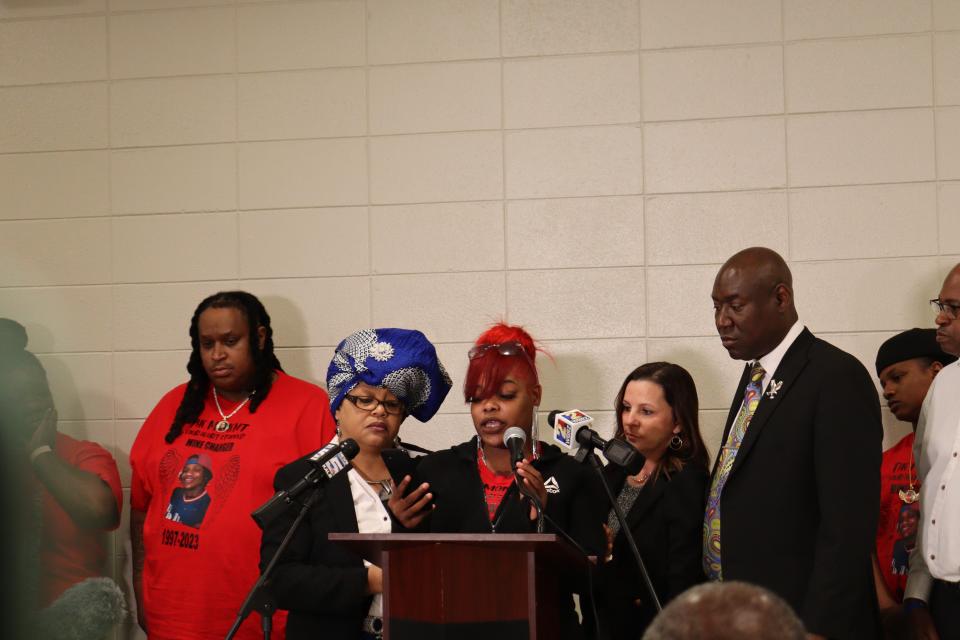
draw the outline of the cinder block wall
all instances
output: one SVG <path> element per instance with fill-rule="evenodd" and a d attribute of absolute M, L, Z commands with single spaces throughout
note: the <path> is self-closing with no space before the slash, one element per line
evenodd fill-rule
<path fill-rule="evenodd" d="M 544 409 L 577 407 L 591 412 L 609 429 L 613 396 L 624 374 L 643 361 L 668 358 L 690 368 L 699 386 L 705 437 L 714 450 L 740 365 L 727 357 L 714 334 L 709 291 L 718 264 L 738 248 L 761 243 L 783 252 L 794 269 L 801 318 L 815 331 L 856 354 L 870 367 L 878 344 L 898 329 L 933 325 L 926 300 L 935 295 L 944 271 L 960 259 L 960 2 L 953 0 L 355 0 L 244 2 L 224 0 L 0 0 L 0 313 L 24 323 L 51 376 L 64 431 L 102 442 L 114 452 L 128 482 L 127 453 L 141 421 L 163 392 L 184 378 L 190 313 L 203 295 L 239 286 L 262 296 L 272 314 L 283 363 L 290 372 L 320 382 L 335 342 L 357 327 L 393 325 L 420 328 L 436 341 L 458 387 L 462 382 L 469 342 L 489 323 L 501 318 L 526 325 L 553 355 L 543 359 Z M 459 392 L 453 392 L 433 425 L 405 424 L 408 439 L 439 448 L 473 431 Z M 115 540 L 117 574 L 128 565 L 123 528 Z M 906 431 L 887 414 L 887 445 Z"/>

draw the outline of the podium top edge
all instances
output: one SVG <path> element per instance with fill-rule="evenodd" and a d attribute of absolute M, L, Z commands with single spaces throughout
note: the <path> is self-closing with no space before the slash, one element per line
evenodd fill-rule
<path fill-rule="evenodd" d="M 401 533 L 379 534 L 344 533 L 330 533 L 327 538 L 331 541 L 345 541 L 390 542 L 401 543 L 405 542 L 422 543 L 475 543 L 479 542 L 496 544 L 535 543 L 545 543 L 560 542 L 560 537 L 556 534 L 535 534 L 489 533 L 478 534 L 474 533 Z"/>

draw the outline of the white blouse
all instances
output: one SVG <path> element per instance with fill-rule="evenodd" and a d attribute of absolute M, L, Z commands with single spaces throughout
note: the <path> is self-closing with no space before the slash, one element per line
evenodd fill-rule
<path fill-rule="evenodd" d="M 359 533 L 390 533 L 392 529 L 391 519 L 387 510 L 377 493 L 360 475 L 355 469 L 349 468 L 348 475 L 357 520 Z M 375 594 L 367 615 L 377 617 L 382 616 L 382 594 Z M 373 564 L 365 559 L 364 564 L 367 568 Z"/>

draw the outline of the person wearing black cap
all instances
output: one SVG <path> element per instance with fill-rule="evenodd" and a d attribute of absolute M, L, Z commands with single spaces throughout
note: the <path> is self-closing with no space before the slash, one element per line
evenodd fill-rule
<path fill-rule="evenodd" d="M 876 370 L 881 384 L 883 396 L 891 412 L 900 420 L 911 424 L 912 431 L 884 453 L 881 471 L 880 517 L 878 524 L 874 570 L 878 598 L 886 628 L 892 633 L 898 619 L 895 608 L 902 602 L 907 577 L 909 553 L 915 545 L 919 515 L 919 482 L 912 452 L 916 428 L 924 398 L 937 373 L 957 358 L 944 352 L 936 341 L 936 330 L 914 328 L 891 337 L 880 346 L 876 359 Z"/>

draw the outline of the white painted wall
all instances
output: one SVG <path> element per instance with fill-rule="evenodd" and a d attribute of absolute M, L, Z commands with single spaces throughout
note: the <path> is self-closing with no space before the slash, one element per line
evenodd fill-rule
<path fill-rule="evenodd" d="M 0 314 L 21 320 L 48 369 L 65 431 L 102 442 L 114 452 L 128 482 L 127 453 L 142 419 L 164 391 L 184 379 L 189 315 L 203 295 L 238 286 L 262 296 L 272 314 L 284 365 L 293 373 L 320 382 L 335 343 L 357 327 L 393 325 L 421 328 L 434 340 L 459 387 L 469 343 L 487 324 L 501 318 L 526 325 L 554 357 L 541 363 L 546 409 L 577 406 L 612 424 L 611 401 L 624 374 L 645 360 L 670 359 L 690 368 L 699 386 L 706 440 L 714 449 L 741 365 L 728 359 L 714 333 L 709 292 L 718 264 L 745 245 L 764 244 L 784 253 L 793 267 L 801 317 L 814 331 L 872 364 L 877 346 L 895 331 L 934 322 L 926 303 L 960 253 L 960 0 L 340 0 L 239 2 L 223 0 L 0 0 Z M 473 429 L 456 391 L 432 425 L 405 424 L 408 439 L 437 447 L 465 438 Z M 118 574 L 127 563 L 123 528 L 115 542 Z M 905 431 L 887 414 L 888 445 Z"/>

